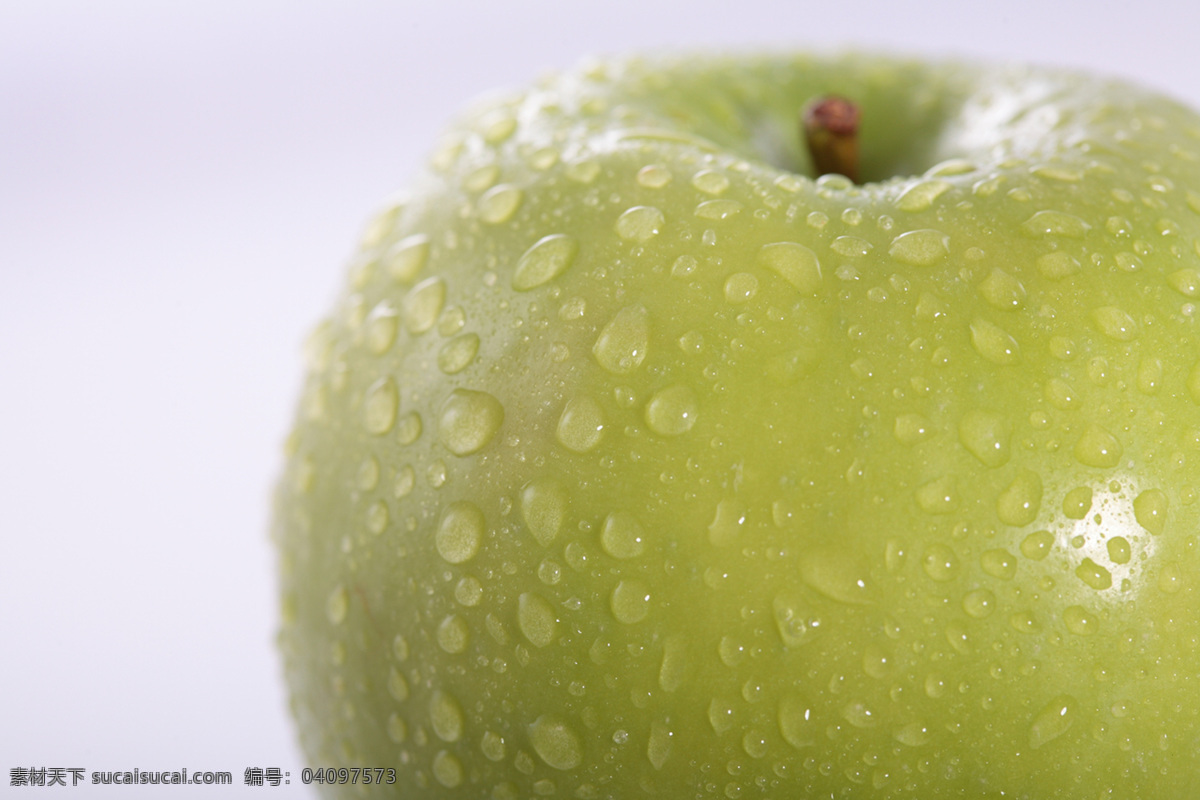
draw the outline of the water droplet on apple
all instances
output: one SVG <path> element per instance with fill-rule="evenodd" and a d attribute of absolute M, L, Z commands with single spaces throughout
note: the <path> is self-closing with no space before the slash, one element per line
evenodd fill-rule
<path fill-rule="evenodd" d="M 743 750 L 752 758 L 758 759 L 764 757 L 769 749 L 768 742 L 765 735 L 760 731 L 752 730 L 746 732 L 743 736 L 742 742 Z"/>
<path fill-rule="evenodd" d="M 1008 365 L 1016 363 L 1020 358 L 1020 352 L 1016 340 L 1004 330 L 995 324 L 981 318 L 977 318 L 970 324 L 970 331 L 972 344 L 977 352 L 984 358 L 990 362 L 999 365 Z"/>
<path fill-rule="evenodd" d="M 539 757 L 552 768 L 565 771 L 578 767 L 582 762 L 582 745 L 578 736 L 565 721 L 550 715 L 541 715 L 528 728 L 530 742 Z"/>
<path fill-rule="evenodd" d="M 1064 498 L 1062 507 L 1064 515 L 1072 519 L 1083 519 L 1088 513 L 1092 505 L 1093 497 L 1093 492 L 1090 486 L 1079 486 L 1067 492 Z"/>
<path fill-rule="evenodd" d="M 478 335 L 474 333 L 465 333 L 446 342 L 439 351 L 437 360 L 439 369 L 447 375 L 457 374 L 471 364 L 477 354 L 480 342 Z"/>
<path fill-rule="evenodd" d="M 779 242 L 763 246 L 755 257 L 758 265 L 774 272 L 799 291 L 805 294 L 815 294 L 821 286 L 822 276 L 819 260 L 814 252 L 806 246 L 793 242 Z"/>
<path fill-rule="evenodd" d="M 658 189 L 667 185 L 672 179 L 672 174 L 666 167 L 655 164 L 643 166 L 638 172 L 636 178 L 638 184 L 646 188 L 653 189 Z"/>
<path fill-rule="evenodd" d="M 1036 519 L 1039 512 L 1043 493 L 1043 486 L 1040 477 L 1030 470 L 1023 469 L 1006 489 L 1002 491 L 997 500 L 997 515 L 1003 524 L 1019 527 L 1030 524 Z"/>
<path fill-rule="evenodd" d="M 576 453 L 584 453 L 593 449 L 600 443 L 604 429 L 604 415 L 598 404 L 588 396 L 580 396 L 568 402 L 563 411 L 556 428 L 556 437 L 560 444 Z"/>
<path fill-rule="evenodd" d="M 1017 569 L 1017 562 L 1015 557 L 1006 550 L 999 548 L 986 550 L 980 557 L 981 567 L 986 574 L 1004 580 L 1010 580 L 1015 576 Z"/>
<path fill-rule="evenodd" d="M 1119 441 L 1109 432 L 1097 424 L 1089 424 L 1080 438 L 1074 450 L 1074 456 L 1081 464 L 1097 468 L 1111 468 L 1116 466 L 1120 461 L 1123 451 Z"/>
<path fill-rule="evenodd" d="M 439 522 L 435 537 L 435 545 L 438 552 L 444 560 L 451 564 L 459 564 L 468 561 L 477 554 L 482 541 L 486 526 L 486 521 L 482 511 L 470 501 L 457 501 L 446 507 Z"/>
<path fill-rule="evenodd" d="M 889 254 L 895 261 L 914 266 L 931 266 L 939 262 L 949 254 L 949 237 L 937 230 L 924 229 L 903 233 L 893 239 L 889 249 Z"/>
<path fill-rule="evenodd" d="M 945 476 L 926 483 L 915 491 L 915 496 L 918 504 L 922 510 L 929 514 L 940 515 L 952 513 L 958 508 L 959 502 L 956 484 L 953 476 Z"/>
<path fill-rule="evenodd" d="M 925 745 L 931 737 L 929 729 L 921 723 L 917 722 L 912 722 L 897 729 L 893 734 L 893 738 L 898 742 L 909 747 L 917 747 Z"/>
<path fill-rule="evenodd" d="M 964 595 L 962 602 L 962 607 L 965 613 L 974 618 L 981 619 L 988 617 L 994 611 L 996 599 L 991 591 L 985 588 L 979 588 L 971 591 Z"/>
<path fill-rule="evenodd" d="M 378 461 L 372 456 L 368 455 L 360 464 L 359 468 L 356 475 L 356 484 L 360 491 L 368 492 L 376 488 L 379 478 L 380 470 Z"/>
<path fill-rule="evenodd" d="M 676 385 L 655 392 L 646 404 L 644 416 L 646 423 L 654 432 L 664 436 L 678 436 L 691 430 L 697 418 L 697 403 L 695 395 L 689 387 Z"/>
<path fill-rule="evenodd" d="M 893 432 L 895 437 L 900 443 L 910 446 L 927 438 L 930 432 L 929 421 L 919 414 L 910 413 L 897 416 L 894 423 Z"/>
<path fill-rule="evenodd" d="M 497 164 L 486 164 L 467 173 L 462 182 L 463 189 L 472 194 L 478 194 L 493 186 L 499 177 L 500 169 Z"/>
<path fill-rule="evenodd" d="M 523 191 L 511 185 L 502 184 L 492 188 L 479 198 L 477 206 L 480 220 L 487 224 L 499 224 L 509 221 L 513 216 L 521 204 L 523 197 Z"/>
<path fill-rule="evenodd" d="M 437 628 L 436 637 L 439 647 L 448 654 L 458 654 L 463 652 L 468 645 L 470 636 L 467 624 L 460 616 L 453 614 L 444 618 Z"/>
<path fill-rule="evenodd" d="M 660 233 L 665 225 L 665 217 L 662 211 L 655 207 L 638 205 L 627 209 L 618 219 L 614 228 L 621 238 L 640 243 L 644 243 Z"/>
<path fill-rule="evenodd" d="M 816 744 L 820 732 L 815 713 L 810 704 L 798 697 L 793 695 L 784 698 L 779 705 L 778 718 L 780 733 L 788 744 L 797 749 L 810 747 Z"/>
<path fill-rule="evenodd" d="M 999 414 L 975 410 L 964 415 L 958 426 L 960 440 L 966 449 L 988 467 L 995 468 L 1007 463 L 1010 457 L 1010 430 L 1007 420 Z"/>
<path fill-rule="evenodd" d="M 439 277 L 430 277 L 420 282 L 407 293 L 402 303 L 406 328 L 415 336 L 427 331 L 433 327 L 444 305 L 446 294 L 446 283 Z"/>
<path fill-rule="evenodd" d="M 1039 257 L 1036 262 L 1037 269 L 1046 280 L 1057 281 L 1079 272 L 1080 262 L 1070 254 L 1060 251 L 1055 251 Z"/>
<path fill-rule="evenodd" d="M 645 532 L 639 521 L 630 512 L 618 511 L 608 514 L 603 524 L 601 534 L 601 545 L 608 554 L 616 558 L 623 559 L 635 558 L 643 553 L 645 545 Z"/>
<path fill-rule="evenodd" d="M 1150 489 L 1142 492 L 1135 498 L 1133 505 L 1136 521 L 1147 531 L 1156 536 L 1162 533 L 1165 527 L 1169 503 L 1167 496 L 1161 489 Z"/>
<path fill-rule="evenodd" d="M 481 750 L 486 758 L 491 761 L 496 762 L 502 761 L 505 757 L 507 752 L 507 748 L 503 737 L 493 731 L 489 730 L 484 733 L 480 744 Z"/>
<path fill-rule="evenodd" d="M 475 607 L 481 602 L 483 595 L 483 587 L 480 581 L 473 576 L 468 575 L 460 579 L 455 587 L 455 598 L 458 603 L 465 607 Z"/>
<path fill-rule="evenodd" d="M 419 413 L 415 411 L 412 411 L 399 418 L 396 424 L 396 438 L 399 443 L 406 446 L 411 444 L 417 440 L 423 431 L 423 423 Z"/>
<path fill-rule="evenodd" d="M 1062 615 L 1065 626 L 1070 633 L 1081 636 L 1089 636 L 1095 633 L 1099 628 L 1099 621 L 1097 617 L 1079 605 L 1073 605 L 1065 608 Z"/>
<path fill-rule="evenodd" d="M 627 374 L 637 369 L 646 357 L 650 335 L 649 314 L 645 307 L 640 305 L 632 305 L 621 310 L 610 320 L 600 333 L 593 347 L 592 351 L 598 363 L 607 370 L 615 374 Z"/>
<path fill-rule="evenodd" d="M 331 624 L 338 625 L 344 621 L 348 610 L 348 595 L 344 586 L 339 585 L 333 589 L 326 601 L 326 614 Z"/>
<path fill-rule="evenodd" d="M 901 194 L 895 204 L 899 210 L 911 213 L 921 212 L 930 208 L 935 200 L 953 187 L 949 182 L 942 180 L 926 180 L 918 183 L 910 187 Z"/>
<path fill-rule="evenodd" d="M 415 483 L 415 470 L 409 465 L 405 465 L 397 471 L 393 487 L 393 493 L 396 498 L 400 499 L 409 495 L 414 487 Z"/>
<path fill-rule="evenodd" d="M 1035 750 L 1042 747 L 1066 733 L 1074 723 L 1078 703 L 1074 698 L 1068 695 L 1059 695 L 1040 710 L 1033 720 L 1030 727 L 1030 746 Z"/>
<path fill-rule="evenodd" d="M 518 626 L 525 638 L 536 647 L 544 648 L 554 640 L 557 629 L 557 617 L 553 608 L 547 600 L 537 593 L 527 592 L 520 595 L 518 599 Z"/>
<path fill-rule="evenodd" d="M 745 303 L 754 297 L 758 291 L 758 280 L 753 274 L 745 272 L 738 272 L 729 276 L 724 285 L 724 295 L 727 302 L 734 305 Z"/>
<path fill-rule="evenodd" d="M 369 505 L 365 515 L 365 521 L 367 529 L 370 533 L 377 535 L 382 534 L 389 522 L 389 513 L 387 505 L 381 501 L 375 501 Z"/>
<path fill-rule="evenodd" d="M 1022 555 L 1034 561 L 1041 561 L 1050 553 L 1054 544 L 1054 537 L 1050 532 L 1045 530 L 1031 533 L 1022 541 L 1021 547 Z"/>
<path fill-rule="evenodd" d="M 702 202 L 697 205 L 694 211 L 694 215 L 699 218 L 716 221 L 724 220 L 739 214 L 743 209 L 743 205 L 737 201 L 725 199 L 716 199 Z"/>
<path fill-rule="evenodd" d="M 423 234 L 415 234 L 402 239 L 392 246 L 385 257 L 385 261 L 389 273 L 396 282 L 406 285 L 412 282 L 425 266 L 428 260 L 430 248 L 429 237 Z"/>
<path fill-rule="evenodd" d="M 567 490 L 557 480 L 550 478 L 537 478 L 527 484 L 521 491 L 520 506 L 522 517 L 531 534 L 544 547 L 548 546 L 557 536 L 564 522 L 569 501 Z"/>
<path fill-rule="evenodd" d="M 464 772 L 462 764 L 456 756 L 445 750 L 440 750 L 435 755 L 431 764 L 431 770 L 438 783 L 444 787 L 452 789 L 461 785 L 464 778 Z"/>
<path fill-rule="evenodd" d="M 485 392 L 462 389 L 455 389 L 441 406 L 438 427 L 439 441 L 456 456 L 465 456 L 473 454 L 484 448 L 493 438 L 502 424 L 505 416 L 503 407 L 495 397 Z"/>
<path fill-rule="evenodd" d="M 610 607 L 616 619 L 625 624 L 632 624 L 642 621 L 649 613 L 650 592 L 642 582 L 635 580 L 621 580 L 612 592 L 610 599 Z"/>
<path fill-rule="evenodd" d="M 707 194 L 714 195 L 719 195 L 728 189 L 730 182 L 727 176 L 719 172 L 711 170 L 702 170 L 694 175 L 691 182 L 694 187 Z"/>
<path fill-rule="evenodd" d="M 666 725 L 658 721 L 652 722 L 647 748 L 647 756 L 653 767 L 657 770 L 661 770 L 670 754 L 672 741 L 673 733 Z"/>
<path fill-rule="evenodd" d="M 1022 283 L 1010 274 L 998 268 L 994 268 L 979 288 L 980 293 L 987 303 L 999 310 L 1008 311 L 1020 308 L 1026 295 L 1026 290 Z"/>
<path fill-rule="evenodd" d="M 1200 271 L 1188 268 L 1176 271 L 1167 276 L 1168 283 L 1178 292 L 1189 298 L 1200 297 Z"/>
<path fill-rule="evenodd" d="M 826 597 L 841 603 L 852 605 L 869 604 L 872 600 L 867 568 L 861 557 L 853 551 L 832 546 L 812 548 L 802 555 L 799 571 L 800 577 L 806 584 Z"/>
<path fill-rule="evenodd" d="M 1085 558 L 1075 570 L 1075 574 L 1086 584 L 1097 591 L 1103 591 L 1112 587 L 1112 576 L 1109 571 L 1089 558 Z"/>
<path fill-rule="evenodd" d="M 395 659 L 399 662 L 403 663 L 409 658 L 409 646 L 406 638 L 401 634 L 396 634 L 393 639 L 392 652 Z"/>
<path fill-rule="evenodd" d="M 1138 327 L 1135 321 L 1124 311 L 1114 306 L 1105 306 L 1094 310 L 1091 315 L 1093 321 L 1101 333 L 1115 340 L 1125 342 L 1135 340 L 1138 335 Z"/>
<path fill-rule="evenodd" d="M 867 729 L 874 727 L 878 721 L 876 714 L 868 705 L 860 701 L 851 701 L 841 708 L 841 717 L 858 729 Z"/>
<path fill-rule="evenodd" d="M 518 291 L 528 291 L 546 284 L 563 273 L 572 265 L 578 250 L 577 240 L 565 234 L 551 234 L 540 239 L 524 253 L 518 261 L 512 276 L 512 288 Z"/>
<path fill-rule="evenodd" d="M 399 326 L 399 319 L 397 311 L 386 301 L 381 301 L 368 315 L 365 325 L 365 338 L 368 350 L 373 354 L 380 355 L 386 352 L 395 342 Z"/>
<path fill-rule="evenodd" d="M 708 529 L 710 542 L 714 545 L 720 547 L 726 547 L 735 543 L 746 521 L 746 509 L 740 502 L 732 498 L 725 498 L 718 502 L 714 518 Z"/>
<path fill-rule="evenodd" d="M 933 544 L 928 547 L 922 558 L 922 566 L 926 574 L 935 581 L 946 582 L 953 580 L 957 576 L 959 569 L 959 561 L 953 550 L 949 546 L 942 544 Z"/>
<path fill-rule="evenodd" d="M 389 738 L 393 743 L 400 744 L 406 740 L 408 731 L 406 722 L 394 711 L 389 717 L 386 724 Z"/>
<path fill-rule="evenodd" d="M 364 426 L 367 432 L 376 436 L 385 434 L 390 431 L 395 423 L 399 400 L 399 391 L 394 380 L 388 376 L 377 380 L 367 389 L 363 403 L 363 412 Z"/>
<path fill-rule="evenodd" d="M 1071 238 L 1082 238 L 1091 227 L 1088 223 L 1076 216 L 1055 210 L 1043 210 L 1037 212 L 1022 224 L 1022 228 L 1029 236 L 1049 236 L 1053 235 Z"/>
<path fill-rule="evenodd" d="M 680 634 L 673 634 L 666 639 L 658 678 L 660 687 L 667 692 L 673 692 L 680 688 L 685 677 L 687 666 L 687 647 L 686 638 Z"/>
<path fill-rule="evenodd" d="M 851 258 L 859 258 L 864 257 L 873 249 L 873 245 L 867 241 L 857 237 L 844 235 L 836 238 L 830 245 L 830 249 L 834 252 L 844 257 Z"/>
<path fill-rule="evenodd" d="M 464 724 L 464 717 L 462 709 L 458 701 L 451 694 L 436 688 L 431 695 L 429 707 L 430 722 L 436 736 L 444 742 L 454 742 L 459 740 L 462 736 Z"/>
<path fill-rule="evenodd" d="M 397 702 L 403 702 L 407 700 L 409 696 L 409 686 L 407 681 L 401 673 L 393 666 L 389 671 L 389 675 L 387 683 L 389 693 Z"/>
<path fill-rule="evenodd" d="M 820 628 L 820 621 L 804 598 L 799 593 L 792 591 L 785 591 L 775 597 L 772 604 L 776 626 L 785 647 L 797 647 L 811 640 Z"/>

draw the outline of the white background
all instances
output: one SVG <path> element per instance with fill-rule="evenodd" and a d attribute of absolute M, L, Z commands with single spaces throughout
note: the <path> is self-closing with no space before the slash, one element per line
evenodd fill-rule
<path fill-rule="evenodd" d="M 0 0 L 0 660 L 0 795 L 41 796 L 45 790 L 9 788 L 11 767 L 231 770 L 238 788 L 187 787 L 170 792 L 194 796 L 304 796 L 302 789 L 241 788 L 245 766 L 280 767 L 296 778 L 304 762 L 294 742 L 273 644 L 276 613 L 274 559 L 267 536 L 269 495 L 301 378 L 300 342 L 337 291 L 346 259 L 369 211 L 413 174 L 444 121 L 469 98 L 493 87 L 516 86 L 589 53 L 672 47 L 842 47 L 1054 63 L 1127 76 L 1200 107 L 1200 14 L 1191 3 L 928 0 L 867 4 L 834 0 L 462 2 L 372 4 L 349 2 L 16 2 Z M 60 792 L 74 797 L 167 796 L 163 789 L 106 790 L 89 786 Z"/>

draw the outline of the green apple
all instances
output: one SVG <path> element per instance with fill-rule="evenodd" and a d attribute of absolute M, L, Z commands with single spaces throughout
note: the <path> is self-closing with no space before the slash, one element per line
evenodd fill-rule
<path fill-rule="evenodd" d="M 1062 72 L 854 57 L 640 58 L 588 64 L 471 111 L 450 130 L 411 193 L 376 217 L 349 269 L 349 288 L 309 343 L 311 366 L 278 495 L 274 535 L 281 551 L 284 668 L 310 767 L 382 768 L 325 784 L 330 794 L 470 798 L 1013 798 L 1194 800 L 1200 792 L 1200 342 L 1200 117 L 1170 100 L 1130 86 Z M 810 100 L 829 92 L 852 98 L 861 110 L 861 184 L 837 175 L 813 177 L 797 119 Z"/>

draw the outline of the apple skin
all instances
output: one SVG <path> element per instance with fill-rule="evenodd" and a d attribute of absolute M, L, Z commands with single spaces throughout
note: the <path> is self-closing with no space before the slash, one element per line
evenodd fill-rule
<path fill-rule="evenodd" d="M 378 215 L 350 267 L 349 288 L 309 342 L 310 371 L 277 494 L 274 535 L 280 549 L 285 672 L 309 765 L 395 768 L 395 784 L 325 786 L 330 795 L 481 798 L 554 797 L 1015 798 L 1192 800 L 1200 790 L 1200 619 L 1197 488 L 1200 478 L 1200 343 L 1193 300 L 1200 290 L 1200 118 L 1176 103 L 1130 86 L 1060 72 L 870 58 L 767 56 L 593 61 L 517 95 L 486 102 L 452 127 L 411 194 Z M 835 91 L 863 107 L 863 185 L 809 177 L 795 122 L 805 101 Z"/>

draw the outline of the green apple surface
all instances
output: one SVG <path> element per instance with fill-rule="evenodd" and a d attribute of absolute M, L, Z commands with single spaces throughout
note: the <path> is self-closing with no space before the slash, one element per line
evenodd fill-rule
<path fill-rule="evenodd" d="M 349 270 L 349 288 L 309 342 L 311 366 L 277 499 L 286 675 L 309 766 L 390 768 L 393 783 L 324 785 L 330 794 L 433 798 L 970 798 L 1191 800 L 1200 795 L 1200 365 L 1200 117 L 1176 103 L 1130 86 L 1060 72 L 866 58 L 774 57 L 596 61 L 475 109 L 450 130 L 410 194 L 377 216 Z M 862 109 L 860 185 L 839 176 L 812 177 L 796 121 L 806 102 L 827 92 L 852 97 Z"/>

